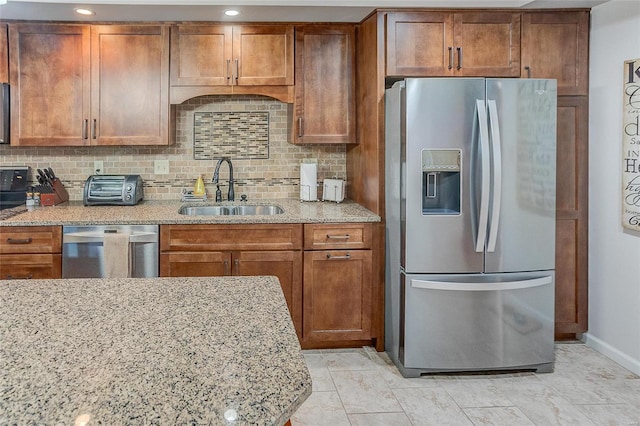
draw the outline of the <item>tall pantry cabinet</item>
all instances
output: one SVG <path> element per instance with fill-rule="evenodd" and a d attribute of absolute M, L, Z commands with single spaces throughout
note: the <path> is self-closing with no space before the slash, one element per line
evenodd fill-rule
<path fill-rule="evenodd" d="M 524 13 L 522 24 L 522 78 L 556 78 L 558 83 L 557 148 L 556 256 L 556 338 L 574 338 L 576 334 L 587 332 L 588 260 L 588 65 L 589 11 L 536 12 Z"/>
<path fill-rule="evenodd" d="M 442 10 L 377 10 L 357 26 L 356 45 L 358 117 L 358 145 L 347 149 L 347 174 L 350 178 L 348 192 L 354 200 L 384 217 L 384 95 L 386 86 L 405 76 L 452 76 L 475 75 L 487 77 L 553 78 L 558 80 L 556 265 L 556 289 L 555 330 L 557 338 L 573 338 L 587 330 L 587 314 L 588 268 L 587 264 L 588 186 L 588 65 L 589 11 L 584 9 L 518 12 L 460 10 L 451 12 L 456 18 Z M 479 53 L 492 52 L 478 61 L 492 56 L 494 63 L 483 63 L 484 72 L 480 74 L 458 72 L 473 62 L 471 49 L 457 42 L 455 35 L 457 23 L 464 23 L 488 41 L 477 46 Z M 519 68 L 513 75 L 507 73 L 507 59 L 510 66 L 517 63 Z M 464 54 L 460 65 L 456 48 L 461 46 Z M 483 29 L 490 28 L 494 43 Z M 430 47 L 422 50 L 413 44 Z M 399 38 L 410 40 L 403 44 Z"/>

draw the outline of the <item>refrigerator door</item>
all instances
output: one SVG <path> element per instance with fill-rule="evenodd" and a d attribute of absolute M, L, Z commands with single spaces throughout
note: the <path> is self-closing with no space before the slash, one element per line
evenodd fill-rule
<path fill-rule="evenodd" d="M 555 208 L 556 168 L 556 94 L 556 80 L 516 79 L 487 79 L 487 106 L 491 151 L 492 189 L 490 196 L 489 224 L 486 244 L 485 273 L 546 270 L 555 268 Z"/>
<path fill-rule="evenodd" d="M 401 264 L 405 271 L 416 273 L 478 273 L 483 271 L 483 253 L 475 250 L 477 232 L 477 207 L 472 208 L 470 162 L 472 158 L 472 150 L 479 133 L 477 102 L 485 103 L 485 79 L 438 78 L 434 79 L 406 79 L 405 101 L 400 103 L 400 126 L 399 133 L 401 156 L 400 163 L 401 181 L 401 229 L 402 241 Z M 387 140 L 386 145 L 397 143 Z"/>
<path fill-rule="evenodd" d="M 521 369 L 537 369 L 539 373 L 553 370 L 554 354 L 554 271 L 542 271 L 537 273 L 477 275 L 403 275 L 404 283 L 403 335 L 401 353 L 402 371 L 405 376 L 415 376 L 427 372 Z"/>

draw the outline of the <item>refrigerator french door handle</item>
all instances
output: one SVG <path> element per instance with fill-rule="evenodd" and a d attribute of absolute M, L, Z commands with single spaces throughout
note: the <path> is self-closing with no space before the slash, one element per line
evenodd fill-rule
<path fill-rule="evenodd" d="M 476 100 L 476 106 L 479 129 L 481 165 L 481 182 L 480 209 L 478 223 L 478 230 L 475 247 L 475 252 L 482 252 L 484 251 L 487 234 L 489 207 L 490 185 L 490 173 L 489 140 L 487 113 L 484 100 Z"/>
<path fill-rule="evenodd" d="M 468 291 L 499 291 L 532 288 L 550 284 L 554 281 L 550 275 L 538 278 L 500 282 L 473 283 L 467 282 L 451 282 L 424 280 L 411 279 L 410 284 L 412 288 L 416 288 L 432 290 Z"/>
<path fill-rule="evenodd" d="M 502 185 L 502 171 L 501 148 L 501 141 L 499 125 L 499 121 L 496 100 L 488 100 L 488 106 L 491 140 L 491 149 L 493 160 L 492 206 L 491 218 L 489 224 L 489 235 L 487 247 L 487 252 L 494 252 L 496 247 L 497 238 L 499 226 L 501 205 Z"/>

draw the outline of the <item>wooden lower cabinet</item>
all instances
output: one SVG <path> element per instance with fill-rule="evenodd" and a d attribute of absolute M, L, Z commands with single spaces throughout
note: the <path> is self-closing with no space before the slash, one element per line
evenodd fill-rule
<path fill-rule="evenodd" d="M 236 252 L 165 252 L 160 254 L 160 275 L 165 277 L 204 276 L 249 276 L 270 275 L 275 276 L 279 279 L 292 319 L 297 330 L 301 330 L 301 290 L 302 268 L 302 251 L 238 251 Z"/>
<path fill-rule="evenodd" d="M 32 227 L 0 227 L 0 279 L 43 279 L 62 278 L 61 270 L 62 232 L 59 226 L 36 226 Z"/>
<path fill-rule="evenodd" d="M 161 236 L 160 275 L 166 277 L 195 276 L 248 276 L 269 275 L 278 277 L 296 330 L 300 339 L 302 334 L 302 224 L 248 224 L 246 225 L 163 225 L 160 232 Z"/>
<path fill-rule="evenodd" d="M 328 342 L 346 342 L 371 339 L 372 321 L 372 250 L 337 250 L 335 251 L 307 251 L 304 255 L 303 298 L 304 302 L 303 313 L 303 347 L 322 346 Z"/>
<path fill-rule="evenodd" d="M 337 224 L 305 224 L 161 225 L 160 230 L 160 275 L 164 277 L 197 276 L 247 276 L 270 275 L 279 279 L 302 348 L 355 347 L 374 344 L 378 350 L 383 350 L 382 298 L 383 284 L 380 255 L 384 244 L 380 237 L 380 224 L 362 223 L 341 223 Z"/>
<path fill-rule="evenodd" d="M 304 348 L 352 347 L 372 344 L 382 351 L 384 338 L 381 324 L 382 304 L 380 271 L 378 267 L 380 250 L 383 245 L 378 236 L 378 228 L 369 222 L 368 223 L 306 224 L 304 228 L 304 265 L 302 293 L 303 303 L 303 338 L 300 345 Z"/>

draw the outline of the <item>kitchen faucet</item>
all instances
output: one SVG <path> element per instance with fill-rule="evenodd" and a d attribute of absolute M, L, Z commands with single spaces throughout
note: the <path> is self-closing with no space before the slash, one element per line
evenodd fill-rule
<path fill-rule="evenodd" d="M 227 157 L 222 157 L 224 158 L 219 159 L 215 168 L 214 174 L 212 179 L 212 183 L 216 184 L 217 189 L 216 192 L 216 202 L 222 201 L 221 192 L 219 186 L 219 170 L 221 165 L 223 161 L 227 161 L 229 168 L 229 182 L 228 197 L 228 201 L 234 201 L 235 197 L 233 183 L 234 183 L 233 176 L 233 168 L 232 164 L 231 159 Z"/>

